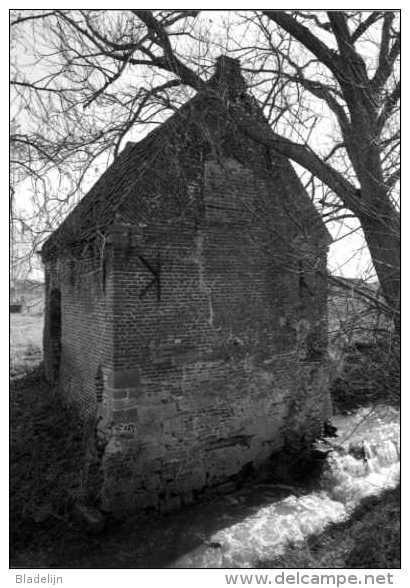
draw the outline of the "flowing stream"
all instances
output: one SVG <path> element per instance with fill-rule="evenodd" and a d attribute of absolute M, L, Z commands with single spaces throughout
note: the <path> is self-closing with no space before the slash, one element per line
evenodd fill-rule
<path fill-rule="evenodd" d="M 297 545 L 312 535 L 321 533 L 329 525 L 346 521 L 363 499 L 396 487 L 399 482 L 399 449 L 400 435 L 398 411 L 390 407 L 379 406 L 375 408 L 362 408 L 353 414 L 335 416 L 332 420 L 338 435 L 319 442 L 328 452 L 319 480 L 302 483 L 294 487 L 272 483 L 256 483 L 255 479 L 229 495 L 211 496 L 201 502 L 164 516 L 153 516 L 148 519 L 130 518 L 127 523 L 103 538 L 97 535 L 92 549 L 84 550 L 81 544 L 69 558 L 74 567 L 156 568 L 254 568 L 261 562 L 268 562 L 285 553 L 290 544 Z"/>
<path fill-rule="evenodd" d="M 323 531 L 328 524 L 346 521 L 353 511 L 365 497 L 380 494 L 383 490 L 395 488 L 399 481 L 400 465 L 400 436 L 398 412 L 390 407 L 363 408 L 353 414 L 333 417 L 333 423 L 337 428 L 337 436 L 323 440 L 323 447 L 329 450 L 323 474 L 315 490 L 304 494 L 296 493 L 280 498 L 274 496 L 275 484 L 259 485 L 259 492 L 272 493 L 272 499 L 244 515 L 242 519 L 231 524 L 229 514 L 220 513 L 220 519 L 226 518 L 226 526 L 220 524 L 218 530 L 203 537 L 202 543 L 173 561 L 170 567 L 201 568 L 240 568 L 253 567 L 258 561 L 269 560 L 283 554 L 288 544 L 304 540 L 310 535 Z M 246 501 L 246 495 L 239 493 L 224 499 L 233 507 Z"/>

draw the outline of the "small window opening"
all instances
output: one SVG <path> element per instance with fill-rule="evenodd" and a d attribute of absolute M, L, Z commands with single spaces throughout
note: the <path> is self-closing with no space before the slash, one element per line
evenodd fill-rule
<path fill-rule="evenodd" d="M 98 403 L 102 402 L 103 398 L 103 376 L 101 368 L 101 366 L 99 366 L 95 378 L 95 385 L 96 399 L 97 403 Z"/>

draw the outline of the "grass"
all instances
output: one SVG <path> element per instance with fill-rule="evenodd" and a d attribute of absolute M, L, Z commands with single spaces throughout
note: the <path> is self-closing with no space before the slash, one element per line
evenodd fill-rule
<path fill-rule="evenodd" d="M 15 558 L 17 553 L 25 553 L 29 561 L 32 545 L 43 545 L 45 552 L 54 548 L 52 543 L 64 537 L 71 526 L 70 512 L 73 501 L 81 491 L 81 478 L 79 474 L 79 466 L 85 447 L 83 432 L 74 414 L 62 406 L 53 390 L 43 379 L 41 366 L 30 374 L 11 383 L 10 412 L 11 416 L 10 431 L 10 493 L 11 559 Z"/>
<path fill-rule="evenodd" d="M 30 371 L 41 361 L 42 355 L 43 315 L 26 315 L 25 314 L 10 314 L 10 371 L 12 377 L 16 377 L 21 376 Z"/>

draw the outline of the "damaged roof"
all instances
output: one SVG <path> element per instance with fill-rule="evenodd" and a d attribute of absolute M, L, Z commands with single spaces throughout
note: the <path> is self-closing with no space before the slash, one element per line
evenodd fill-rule
<path fill-rule="evenodd" d="M 185 134 L 188 127 L 192 128 L 195 121 L 207 108 L 214 112 L 216 107 L 215 89 L 226 97 L 225 106 L 238 100 L 263 124 L 268 125 L 266 120 L 253 97 L 246 93 L 246 83 L 240 71 L 239 60 L 221 56 L 217 61 L 215 73 L 207 85 L 205 91 L 201 91 L 189 100 L 170 117 L 140 141 L 136 143 L 129 142 L 88 192 L 44 243 L 42 250 L 43 259 L 55 257 L 61 252 L 82 243 L 91 241 L 98 235 L 104 234 L 114 222 L 121 205 L 131 192 L 135 195 L 135 187 L 143 181 L 145 174 L 151 170 L 156 159 L 164 150 L 167 143 L 175 143 L 183 131 Z M 304 190 L 295 171 L 286 158 L 278 154 L 279 158 L 285 163 L 285 173 L 291 174 L 293 185 L 300 186 L 297 191 Z M 324 224 L 320 221 L 320 232 L 323 232 L 325 240 L 329 242 L 331 238 Z M 314 207 L 308 200 L 305 204 L 310 208 Z M 313 208 L 315 216 L 319 216 Z"/>

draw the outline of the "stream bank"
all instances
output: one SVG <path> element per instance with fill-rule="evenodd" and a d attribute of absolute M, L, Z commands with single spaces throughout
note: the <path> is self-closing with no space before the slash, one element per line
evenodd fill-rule
<path fill-rule="evenodd" d="M 78 469 L 78 457 L 81 440 L 69 415 L 58 409 L 55 398 L 41 379 L 34 377 L 12 389 L 12 453 L 11 481 L 15 511 L 11 550 L 13 567 L 78 568 L 245 567 L 263 566 L 294 567 L 296 549 L 301 558 L 295 567 L 345 567 L 346 560 L 359 544 L 355 538 L 365 528 L 368 536 L 378 536 L 380 550 L 372 555 L 374 560 L 386 554 L 399 525 L 399 504 L 397 486 L 399 479 L 399 412 L 389 407 L 363 408 L 350 415 L 339 415 L 332 421 L 338 428 L 338 436 L 327 439 L 329 453 L 323 475 L 314 487 L 248 483 L 232 494 L 216 497 L 163 517 L 154 515 L 147 520 L 136 517 L 121 525 L 110 526 L 99 536 L 86 535 L 70 517 L 68 500 L 70 481 Z M 50 423 L 51 414 L 59 414 L 58 422 Z M 394 522 L 392 533 L 387 531 Z M 67 429 L 72 438 L 67 440 Z"/>

